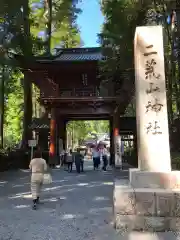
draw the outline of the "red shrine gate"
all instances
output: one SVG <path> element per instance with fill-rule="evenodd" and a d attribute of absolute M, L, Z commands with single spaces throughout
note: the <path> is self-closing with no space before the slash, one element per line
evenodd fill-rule
<path fill-rule="evenodd" d="M 111 153 L 114 153 L 113 131 L 119 136 L 119 116 L 123 114 L 131 98 L 131 87 L 122 79 L 118 95 L 115 94 L 117 89 L 116 83 L 104 91 L 101 90 L 101 86 L 102 77 L 99 76 L 99 62 L 103 60 L 100 48 L 76 48 L 74 49 L 58 49 L 56 56 L 44 57 L 33 57 L 28 59 L 18 55 L 16 57 L 26 75 L 40 90 L 40 101 L 46 110 L 46 117 L 49 113 L 50 121 L 50 135 L 49 154 L 51 163 L 55 163 L 57 154 L 57 139 L 61 138 L 65 147 L 66 139 L 66 124 L 68 120 L 79 119 L 81 120 L 86 119 L 96 119 L 110 120 L 111 126 Z M 43 125 L 48 129 L 47 123 Z"/>

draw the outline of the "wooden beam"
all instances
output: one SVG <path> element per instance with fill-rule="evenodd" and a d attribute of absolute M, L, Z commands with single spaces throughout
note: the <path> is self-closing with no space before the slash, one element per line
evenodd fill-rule
<path fill-rule="evenodd" d="M 43 97 L 42 96 L 41 101 L 46 101 L 48 103 L 56 103 L 54 102 L 63 103 L 74 103 L 72 102 L 81 103 L 88 103 L 92 102 L 93 104 L 93 102 L 102 103 L 114 103 L 114 104 L 118 102 L 119 101 L 119 97 L 80 97 L 82 98 L 76 97 Z"/>
<path fill-rule="evenodd" d="M 44 96 L 50 96 L 50 95 L 54 97 L 59 97 L 59 85 L 53 82 L 53 80 L 48 77 L 48 73 L 43 71 L 41 72 L 34 72 L 28 71 L 27 73 L 29 81 L 30 81 L 36 85 L 40 89 L 41 93 L 43 93 Z"/>
<path fill-rule="evenodd" d="M 93 120 L 110 120 L 111 116 L 110 118 L 110 115 L 101 115 L 97 114 L 99 115 L 92 115 L 94 116 L 90 115 L 80 115 L 82 116 L 78 115 L 74 115 L 76 116 L 70 115 L 66 116 L 66 117 L 69 121 L 72 120 L 82 120 L 80 121 L 86 120 L 90 120 L 88 121 Z"/>

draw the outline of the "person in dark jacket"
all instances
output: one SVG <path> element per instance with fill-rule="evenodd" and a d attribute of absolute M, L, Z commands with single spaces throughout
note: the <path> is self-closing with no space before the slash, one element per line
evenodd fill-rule
<path fill-rule="evenodd" d="M 84 161 L 83 156 L 80 152 L 80 149 L 77 149 L 77 154 L 76 152 L 75 159 L 76 171 L 79 173 L 84 171 L 83 166 L 84 168 Z"/>

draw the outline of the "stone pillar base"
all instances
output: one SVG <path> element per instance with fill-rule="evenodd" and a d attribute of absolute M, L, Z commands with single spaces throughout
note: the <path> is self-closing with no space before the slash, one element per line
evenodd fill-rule
<path fill-rule="evenodd" d="M 119 231 L 131 231 L 135 230 L 140 231 L 156 231 L 154 232 L 163 231 L 179 231 L 180 225 L 180 190 L 176 190 L 153 188 L 133 188 L 130 184 L 126 184 L 121 180 L 116 180 L 114 187 L 114 222 L 115 228 Z"/>
<path fill-rule="evenodd" d="M 130 185 L 134 188 L 153 188 L 172 189 L 180 189 L 180 171 L 162 172 L 155 172 L 141 171 L 138 169 L 130 169 L 129 171 L 129 175 Z"/>

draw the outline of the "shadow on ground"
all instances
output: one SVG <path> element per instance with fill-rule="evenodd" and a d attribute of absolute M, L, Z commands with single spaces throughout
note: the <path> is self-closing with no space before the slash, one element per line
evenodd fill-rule
<path fill-rule="evenodd" d="M 62 170 L 53 170 L 53 183 L 50 185 L 45 185 L 43 189 L 42 198 L 42 203 L 37 211 L 31 210 L 31 199 L 29 179 L 30 181 L 29 171 L 20 171 L 8 176 L 1 176 L 0 185 L 0 230 L 1 236 L 6 236 L 6 238 L 0 238 L 1 239 L 59 239 L 71 239 L 75 240 L 86 239 L 95 239 L 99 240 L 104 239 L 116 239 L 116 233 L 112 225 L 112 207 L 113 185 L 113 176 L 111 171 L 104 172 L 100 171 L 93 171 L 90 163 L 90 166 L 86 166 L 85 173 L 77 174 L 74 170 L 72 173 L 68 173 Z"/>
<path fill-rule="evenodd" d="M 167 239 L 177 240 L 179 235 L 172 233 L 161 233 L 153 235 L 149 233 L 122 233 L 117 234 L 114 229 L 112 224 L 113 218 L 112 212 L 113 200 L 113 173 L 120 178 L 127 179 L 128 173 L 127 171 L 111 173 L 112 171 L 103 172 L 101 171 L 92 171 L 92 163 L 88 163 L 85 168 L 85 173 L 77 174 L 74 170 L 73 173 L 68 173 L 62 170 L 53 170 L 53 183 L 50 185 L 45 185 L 42 194 L 42 203 L 37 211 L 33 211 L 31 208 L 30 175 L 30 171 L 19 171 L 7 173 L 3 173 L 0 178 L 0 240 L 10 239 L 17 240 L 30 240 L 34 239 L 53 240 L 79 240 L 83 239 L 96 240 L 139 240 L 143 239 L 150 240 L 158 240 Z"/>

